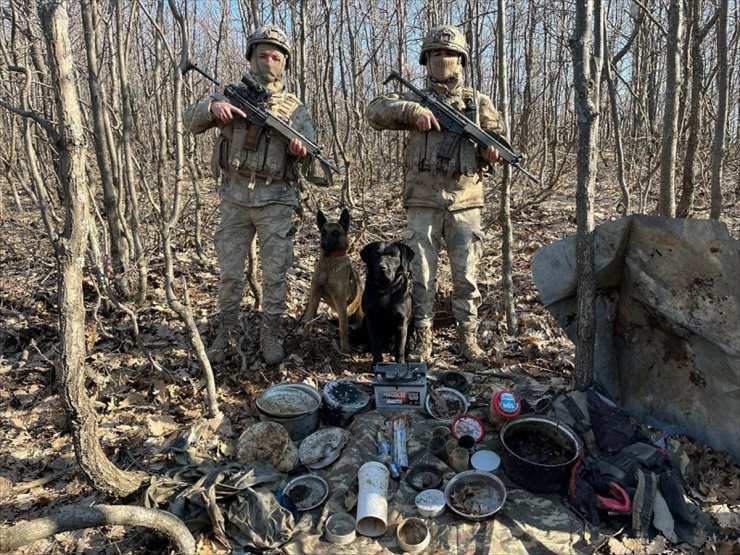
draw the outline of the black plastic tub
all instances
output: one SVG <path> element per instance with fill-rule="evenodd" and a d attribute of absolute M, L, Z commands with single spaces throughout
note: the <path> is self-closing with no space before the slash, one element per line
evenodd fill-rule
<path fill-rule="evenodd" d="M 575 432 L 563 422 L 550 417 L 538 415 L 524 415 L 505 424 L 500 433 L 501 442 L 503 446 L 501 459 L 505 473 L 513 481 L 529 491 L 540 493 L 560 491 L 566 488 L 569 481 L 571 468 L 580 455 L 582 450 L 580 442 Z"/>

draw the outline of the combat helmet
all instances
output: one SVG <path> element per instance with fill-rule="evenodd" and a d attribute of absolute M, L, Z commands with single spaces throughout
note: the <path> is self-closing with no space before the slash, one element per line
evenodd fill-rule
<path fill-rule="evenodd" d="M 278 47 L 286 53 L 286 67 L 290 68 L 290 60 L 292 53 L 292 49 L 288 38 L 285 32 L 279 27 L 268 25 L 264 25 L 259 27 L 251 34 L 247 40 L 246 51 L 246 58 L 250 59 L 255 46 L 259 44 L 270 44 Z"/>
<path fill-rule="evenodd" d="M 439 49 L 449 50 L 460 54 L 462 58 L 462 67 L 466 67 L 469 58 L 467 43 L 463 34 L 455 27 L 448 25 L 434 27 L 427 35 L 422 44 L 419 61 L 420 65 L 426 65 L 428 52 L 432 50 Z"/>

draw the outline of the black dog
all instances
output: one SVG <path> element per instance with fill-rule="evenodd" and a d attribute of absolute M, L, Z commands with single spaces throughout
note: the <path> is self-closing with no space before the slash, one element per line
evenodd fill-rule
<path fill-rule="evenodd" d="M 365 314 L 367 327 L 371 342 L 373 365 L 383 361 L 383 350 L 391 345 L 396 362 L 404 364 L 407 353 L 407 342 L 413 321 L 412 316 L 411 281 L 410 277 L 411 263 L 414 253 L 407 245 L 400 243 L 373 242 L 363 248 L 359 256 L 367 266 L 365 286 L 362 298 L 362 307 Z"/>

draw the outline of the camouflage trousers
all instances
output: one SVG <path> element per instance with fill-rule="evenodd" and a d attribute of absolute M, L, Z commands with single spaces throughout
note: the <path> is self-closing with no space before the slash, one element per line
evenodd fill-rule
<path fill-rule="evenodd" d="M 443 239 L 450 260 L 453 291 L 452 296 L 452 310 L 457 323 L 476 323 L 480 295 L 476 281 L 476 270 L 478 261 L 482 255 L 484 235 L 481 226 L 481 212 L 478 207 L 456 211 L 432 208 L 410 207 L 407 214 L 406 244 L 413 250 L 415 255 L 412 261 L 414 319 L 417 326 L 428 327 L 432 325 L 439 254 Z"/>
<path fill-rule="evenodd" d="M 284 312 L 286 301 L 286 273 L 293 261 L 293 237 L 295 230 L 292 224 L 293 207 L 282 204 L 270 204 L 258 207 L 248 207 L 223 197 L 220 204 L 221 221 L 214 238 L 220 268 L 219 299 L 219 308 L 223 324 L 232 325 L 236 323 L 243 293 L 245 265 L 251 243 L 256 233 L 259 242 L 263 297 L 263 313 L 269 316 L 280 315 Z"/>

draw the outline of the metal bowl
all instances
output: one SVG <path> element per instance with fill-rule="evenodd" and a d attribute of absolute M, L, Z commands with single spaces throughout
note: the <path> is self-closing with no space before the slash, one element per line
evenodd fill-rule
<path fill-rule="evenodd" d="M 299 511 L 305 511 L 313 509 L 322 504 L 327 498 L 329 494 L 329 487 L 327 482 L 320 476 L 313 474 L 305 474 L 297 477 L 289 481 L 283 489 L 283 495 L 289 497 Z"/>
<path fill-rule="evenodd" d="M 488 519 L 501 509 L 506 499 L 506 489 L 503 483 L 499 478 L 492 474 L 475 470 L 470 470 L 459 473 L 450 480 L 445 489 L 445 500 L 447 505 L 452 511 L 468 520 L 477 521 Z"/>
<path fill-rule="evenodd" d="M 425 404 L 427 412 L 434 418 L 441 421 L 450 423 L 458 416 L 466 413 L 468 409 L 468 402 L 465 396 L 455 389 L 444 387 L 439 387 L 434 389 L 435 393 L 444 399 L 449 402 L 454 402 L 460 406 L 460 410 L 454 414 L 450 415 L 443 415 L 438 413 L 435 409 L 433 398 L 431 393 L 427 393 Z"/>

